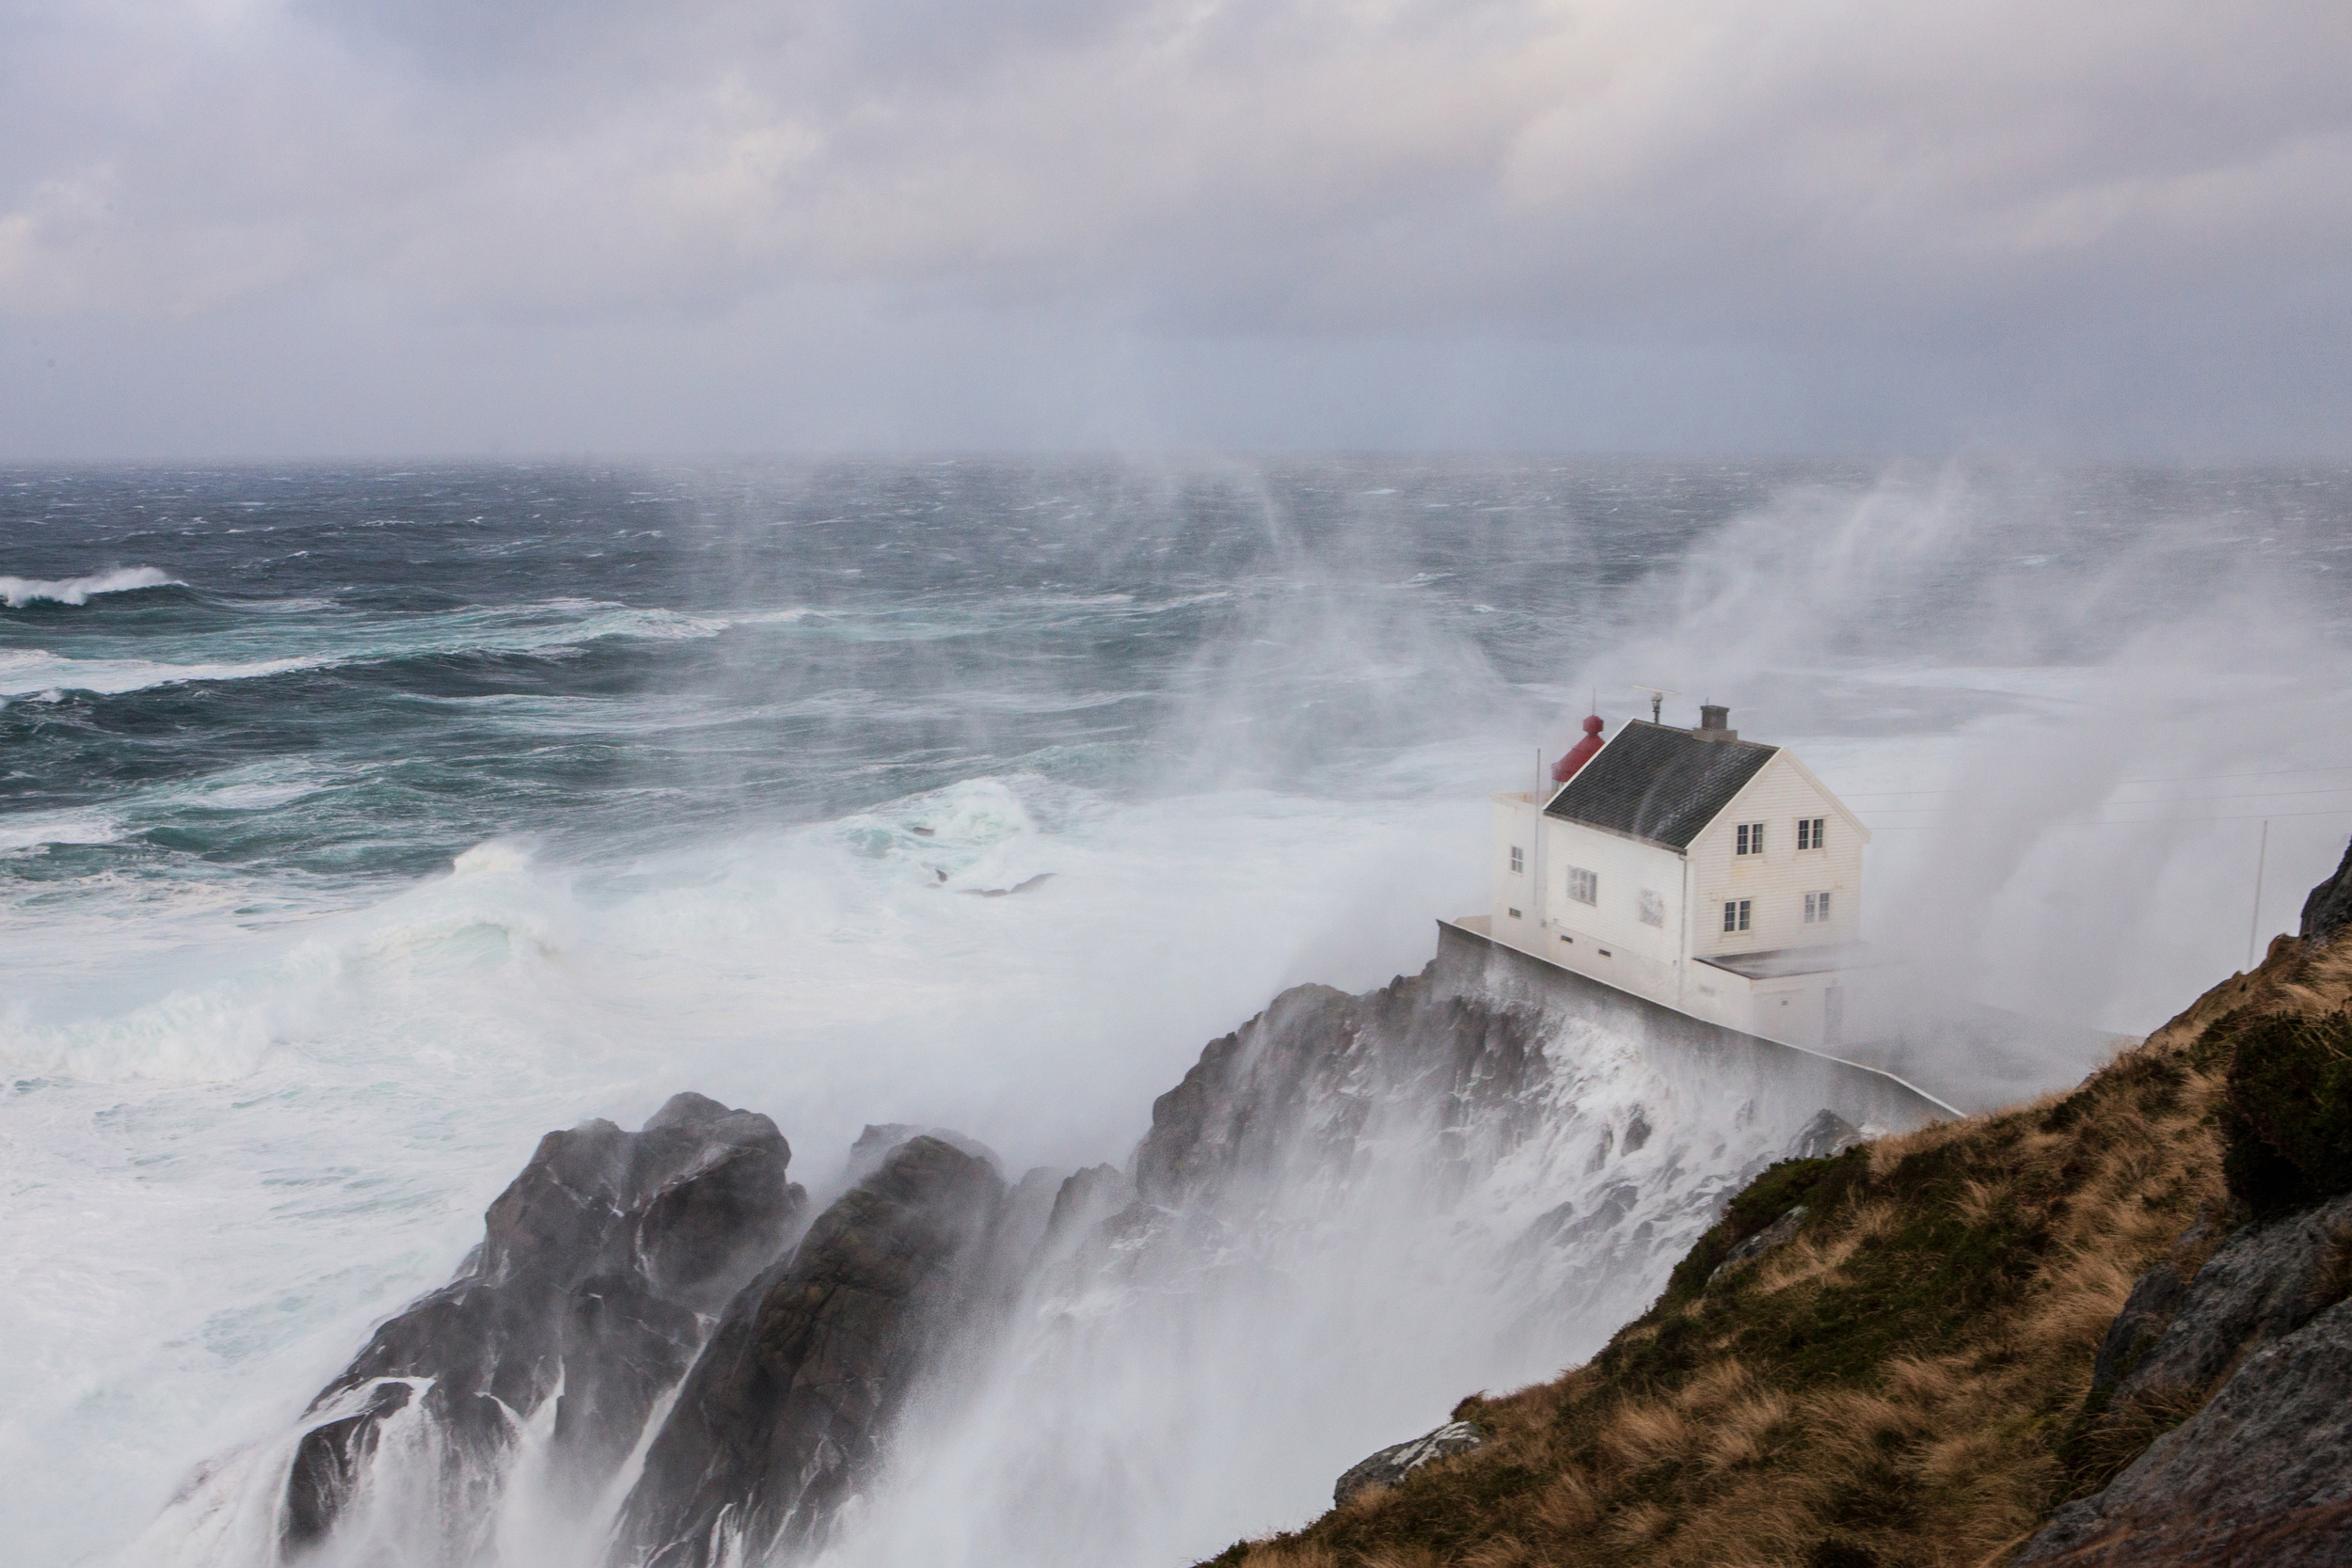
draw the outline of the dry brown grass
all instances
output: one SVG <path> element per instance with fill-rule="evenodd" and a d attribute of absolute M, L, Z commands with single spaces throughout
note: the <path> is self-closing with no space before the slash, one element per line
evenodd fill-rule
<path fill-rule="evenodd" d="M 2074 1093 L 1880 1140 L 1820 1177 L 1800 1236 L 1709 1290 L 1699 1283 L 1736 1237 L 1720 1231 L 1693 1254 L 1664 1299 L 1590 1365 L 1511 1396 L 1465 1400 L 1461 1414 L 1489 1427 L 1490 1443 L 1327 1515 L 1300 1535 L 1248 1544 L 1218 1560 L 1274 1568 L 1512 1568 L 1534 1563 L 1596 1568 L 1805 1568 L 1823 1561 L 1872 1562 L 1883 1568 L 1983 1568 L 2005 1559 L 2090 1471 L 2122 1463 L 2203 1393 L 2153 1396 L 2101 1425 L 2091 1451 L 2059 1453 L 2087 1397 L 2092 1354 L 2138 1274 L 2164 1254 L 2195 1216 L 2226 1209 L 2213 1112 L 2223 1085 L 2192 1048 L 2211 1024 L 2244 1006 L 2327 1012 L 2352 999 L 2352 935 L 2320 954 L 2283 939 L 2255 973 L 2231 978 Z M 2352 1295 L 2352 1233 L 2328 1288 Z M 2195 1261 L 2229 1228 L 2216 1224 Z"/>

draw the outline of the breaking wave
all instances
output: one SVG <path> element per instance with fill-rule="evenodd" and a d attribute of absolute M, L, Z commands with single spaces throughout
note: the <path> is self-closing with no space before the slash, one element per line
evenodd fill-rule
<path fill-rule="evenodd" d="M 21 609 L 38 600 L 83 607 L 93 596 L 183 584 L 162 570 L 151 566 L 138 566 L 88 575 L 63 580 L 44 580 L 0 575 L 0 602 L 11 609 Z"/>

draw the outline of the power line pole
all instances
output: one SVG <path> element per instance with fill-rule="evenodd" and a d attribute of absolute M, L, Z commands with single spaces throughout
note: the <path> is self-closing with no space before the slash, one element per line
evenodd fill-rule
<path fill-rule="evenodd" d="M 2262 888 L 2266 859 L 2266 847 L 2269 819 L 2265 819 L 2262 827 L 2252 915 L 2249 921 L 2249 934 L 2247 971 L 2250 973 L 2255 968 L 2255 954 L 2259 932 Z"/>

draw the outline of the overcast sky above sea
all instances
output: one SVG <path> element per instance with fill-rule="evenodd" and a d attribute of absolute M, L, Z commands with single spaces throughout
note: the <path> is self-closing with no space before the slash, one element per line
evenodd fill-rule
<path fill-rule="evenodd" d="M 0 0 L 0 457 L 958 449 L 1422 448 L 1912 452 L 1972 448 L 2214 458 L 2352 453 L 2352 7 L 2344 0 L 1985 0 L 1875 4 L 1863 0 Z"/>

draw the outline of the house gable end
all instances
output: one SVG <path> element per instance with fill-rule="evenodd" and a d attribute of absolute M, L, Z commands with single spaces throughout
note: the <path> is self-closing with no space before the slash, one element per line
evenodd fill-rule
<path fill-rule="evenodd" d="M 1784 767 L 1794 773 L 1842 823 L 1850 827 L 1859 843 L 1867 844 L 1872 836 L 1862 821 L 1797 758 L 1784 748 L 1761 768 L 1693 836 L 1688 851 L 1694 854 L 1732 836 L 1734 826 L 1739 822 L 1757 819 L 1748 802 L 1772 789 L 1776 775 Z"/>

